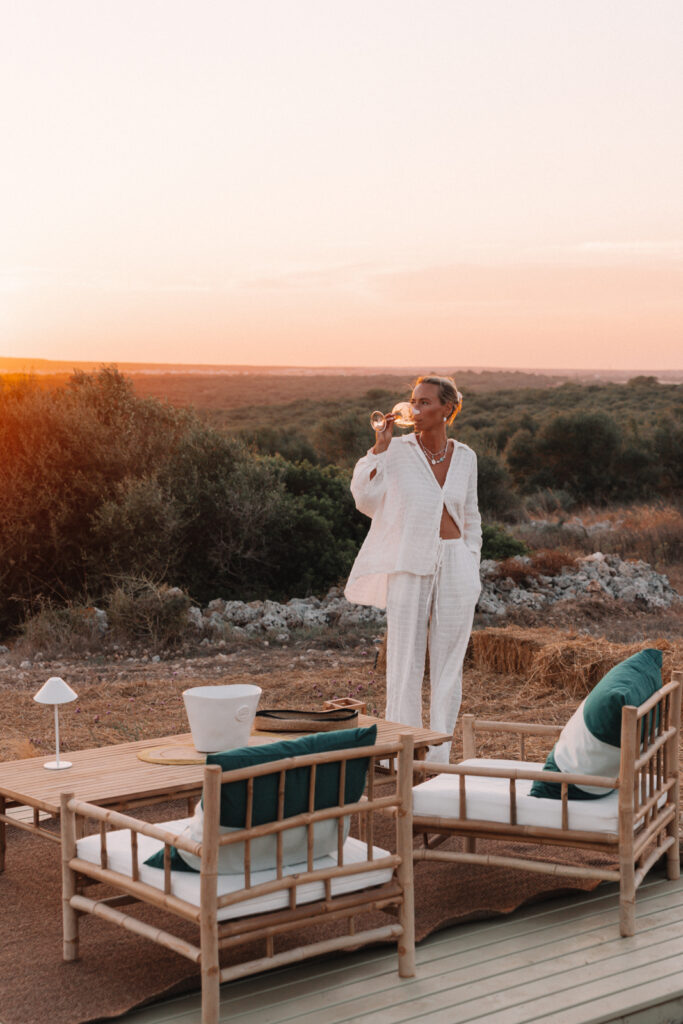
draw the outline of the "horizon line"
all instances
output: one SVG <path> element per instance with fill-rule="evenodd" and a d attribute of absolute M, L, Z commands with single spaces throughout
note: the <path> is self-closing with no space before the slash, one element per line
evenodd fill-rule
<path fill-rule="evenodd" d="M 100 369 L 110 366 L 129 372 L 162 372 L 170 370 L 199 373 L 203 372 L 252 373 L 267 371 L 276 372 L 317 371 L 325 373 L 364 372 L 370 375 L 411 372 L 412 373 L 427 372 L 443 374 L 462 373 L 528 373 L 546 376 L 584 374 L 612 374 L 655 375 L 659 373 L 683 373 L 683 368 L 674 366 L 655 369 L 643 367 L 622 368 L 614 367 L 541 367 L 501 365 L 461 365 L 455 371 L 452 366 L 436 365 L 426 372 L 423 364 L 392 364 L 376 365 L 347 364 L 251 363 L 198 363 L 104 360 L 50 359 L 43 357 L 20 357 L 0 355 L 0 372 L 9 372 L 1 369 L 4 363 L 16 366 L 16 372 L 22 372 L 20 367 L 26 367 L 26 372 L 44 367 L 43 372 L 59 372 L 57 368 L 81 369 L 86 368 Z"/>

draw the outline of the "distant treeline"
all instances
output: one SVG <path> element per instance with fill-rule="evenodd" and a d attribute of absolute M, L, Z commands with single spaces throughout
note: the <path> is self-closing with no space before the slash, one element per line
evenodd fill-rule
<path fill-rule="evenodd" d="M 683 482 L 683 386 L 658 383 L 655 377 L 636 377 L 624 384 L 583 385 L 569 382 L 556 387 L 465 393 L 463 409 L 450 430 L 451 435 L 470 445 L 479 455 L 480 503 L 487 514 L 501 518 L 516 516 L 523 496 L 551 488 L 560 502 L 595 504 L 677 497 Z M 304 459 L 323 465 L 351 466 L 374 441 L 368 420 L 369 411 L 376 407 L 387 410 L 410 393 L 408 388 L 399 393 L 375 389 L 344 402 L 316 401 L 250 408 L 224 424 L 259 452 L 278 453 L 293 461 Z M 243 420 L 258 413 L 260 423 L 244 430 Z"/>
<path fill-rule="evenodd" d="M 184 587 L 197 602 L 217 597 L 246 599 L 319 593 L 346 576 L 369 523 L 355 510 L 348 486 L 351 466 L 373 441 L 367 416 L 372 407 L 387 409 L 406 394 L 374 389 L 338 403 L 313 399 L 279 406 L 268 393 L 255 408 L 261 424 L 244 430 L 244 415 L 229 410 L 222 430 L 206 422 L 199 413 L 136 395 L 130 380 L 111 367 L 92 374 L 76 372 L 63 385 L 48 387 L 34 378 L 0 379 L 0 635 L 43 604 L 100 599 L 123 581 L 142 578 Z M 480 507 L 489 522 L 515 518 L 527 496 L 550 489 L 558 502 L 626 500 L 679 495 L 681 482 L 681 388 L 638 377 L 625 385 L 579 386 L 466 394 L 464 409 L 452 432 L 478 451 Z M 505 534 L 488 525 L 484 554 L 505 556 Z"/>

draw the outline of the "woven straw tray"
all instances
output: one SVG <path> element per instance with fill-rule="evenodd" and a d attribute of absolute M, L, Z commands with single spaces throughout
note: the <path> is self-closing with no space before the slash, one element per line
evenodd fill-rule
<path fill-rule="evenodd" d="M 356 727 L 358 722 L 358 710 L 343 708 L 320 711 L 305 711 L 293 709 L 265 709 L 257 712 L 254 722 L 254 728 L 259 731 L 276 732 L 295 732 L 299 733 L 331 731 Z"/>

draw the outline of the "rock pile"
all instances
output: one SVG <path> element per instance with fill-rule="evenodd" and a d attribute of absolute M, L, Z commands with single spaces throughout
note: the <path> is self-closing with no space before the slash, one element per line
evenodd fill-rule
<path fill-rule="evenodd" d="M 571 600 L 600 595 L 650 610 L 668 607 L 681 599 L 670 585 L 667 577 L 654 571 L 650 565 L 641 560 L 625 562 L 617 556 L 597 552 L 576 560 L 576 567 L 564 566 L 559 574 L 550 576 L 532 570 L 532 559 L 526 556 L 519 556 L 508 563 L 515 563 L 521 572 L 515 572 L 516 578 L 527 565 L 530 573 L 518 582 L 509 577 L 501 576 L 498 562 L 486 560 L 481 563 L 482 591 L 477 608 L 481 612 L 496 615 L 505 615 L 508 608 L 524 606 L 537 610 L 561 600 Z"/>
<path fill-rule="evenodd" d="M 482 592 L 476 610 L 489 615 L 504 616 L 509 608 L 526 607 L 538 609 L 561 600 L 601 595 L 648 609 L 667 607 L 680 599 L 669 583 L 667 577 L 656 572 L 644 561 L 622 561 L 619 557 L 598 552 L 577 560 L 576 568 L 565 566 L 558 575 L 545 575 L 533 570 L 530 557 L 519 557 L 508 562 L 517 563 L 519 577 L 526 566 L 530 573 L 517 581 L 500 575 L 500 563 L 489 559 L 481 562 Z M 250 636 L 270 636 L 285 643 L 292 630 L 323 626 L 350 626 L 372 622 L 383 628 L 386 622 L 385 612 L 376 608 L 351 604 L 344 598 L 340 588 L 332 588 L 324 598 L 293 598 L 284 604 L 268 600 L 251 602 L 214 600 L 203 610 L 196 607 L 189 610 L 190 622 L 199 630 L 218 636 L 228 632 Z"/>
<path fill-rule="evenodd" d="M 191 608 L 188 613 L 191 623 L 197 628 L 219 637 L 228 631 L 233 635 L 258 636 L 272 636 L 275 640 L 286 642 L 292 630 L 329 626 L 347 627 L 364 623 L 375 623 L 379 626 L 384 626 L 386 622 L 385 612 L 374 607 L 351 604 L 344 598 L 341 588 L 331 588 L 322 600 L 316 597 L 293 598 L 284 604 L 269 600 L 248 602 L 214 599 L 203 611 L 196 607 Z"/>

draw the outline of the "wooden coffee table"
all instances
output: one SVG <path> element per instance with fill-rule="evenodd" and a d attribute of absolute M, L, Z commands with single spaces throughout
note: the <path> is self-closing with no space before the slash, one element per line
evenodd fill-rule
<path fill-rule="evenodd" d="M 146 806 L 173 798 L 195 798 L 202 790 L 204 763 L 187 765 L 153 764 L 139 759 L 138 754 L 153 747 L 192 747 L 191 734 L 182 734 L 69 752 L 68 757 L 73 767 L 59 771 L 48 771 L 42 768 L 47 756 L 16 761 L 0 762 L 0 871 L 4 870 L 7 825 L 59 842 L 59 830 L 45 828 L 45 813 L 52 819 L 59 817 L 61 791 L 70 791 L 79 799 L 123 810 Z M 415 728 L 361 714 L 358 718 L 358 727 L 377 725 L 379 743 L 392 742 L 402 734 L 411 733 L 414 738 L 416 759 L 424 759 L 429 745 L 439 745 L 452 739 L 449 735 L 422 728 Z M 254 732 L 249 744 L 257 744 L 302 735 L 291 733 L 277 735 Z M 19 807 L 30 807 L 28 820 L 9 815 L 8 811 Z"/>

